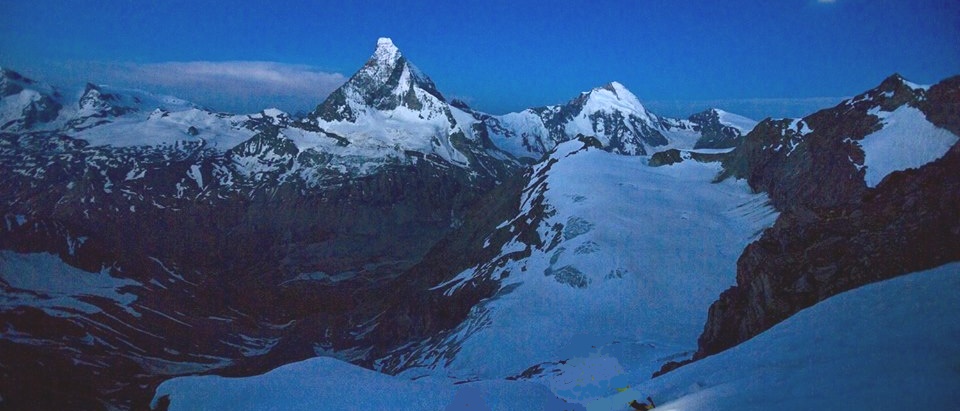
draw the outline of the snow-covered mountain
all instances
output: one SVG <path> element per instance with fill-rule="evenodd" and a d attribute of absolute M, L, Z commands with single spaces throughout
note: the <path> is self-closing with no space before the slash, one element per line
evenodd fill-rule
<path fill-rule="evenodd" d="M 618 82 L 612 82 L 584 93 L 565 104 L 530 109 L 517 113 L 495 116 L 477 114 L 491 138 L 498 146 L 518 157 L 537 159 L 560 143 L 574 139 L 579 135 L 596 137 L 606 150 L 622 154 L 645 155 L 671 148 L 733 148 L 733 141 L 748 132 L 755 123 L 751 120 L 719 110 L 711 110 L 691 116 L 687 121 L 659 116 L 647 110 L 636 96 Z"/>
<path fill-rule="evenodd" d="M 395 112 L 398 108 L 403 107 L 422 116 L 420 120 L 429 120 L 443 115 L 446 101 L 429 78 L 405 58 L 390 38 L 380 38 L 373 54 L 361 69 L 352 76 L 348 82 L 333 92 L 329 98 L 317 108 L 312 117 L 320 119 L 325 122 L 340 122 L 359 123 L 370 120 L 370 116 L 386 113 L 388 117 Z"/>
<path fill-rule="evenodd" d="M 924 88 L 896 76 L 862 95 L 804 118 L 756 122 L 715 108 L 677 120 L 650 113 L 633 93 L 617 82 L 581 94 L 568 103 L 497 116 L 448 100 L 386 37 L 358 72 L 303 119 L 274 109 L 243 115 L 218 113 L 175 98 L 93 84 L 68 93 L 4 69 L 0 78 L 0 367 L 0 408 L 143 409 L 163 380 L 200 373 L 252 377 L 227 384 L 219 377 L 175 379 L 161 386 L 154 405 L 176 409 L 205 406 L 267 408 L 262 399 L 316 409 L 318 399 L 343 404 L 416 409 L 485 403 L 495 409 L 627 407 L 607 402 L 620 389 L 645 384 L 658 401 L 689 400 L 699 382 L 683 367 L 665 375 L 690 389 L 665 390 L 648 376 L 670 361 L 700 360 L 754 336 L 801 310 L 853 287 L 960 260 L 958 77 Z M 367 401 L 365 386 L 321 382 L 297 392 L 290 375 L 365 381 L 380 392 Z M 270 384 L 276 397 L 261 396 L 260 384 Z"/>
<path fill-rule="evenodd" d="M 403 371 L 394 377 L 358 369 L 328 358 L 311 359 L 247 379 L 233 380 L 216 377 L 190 377 L 168 381 L 159 388 L 154 402 L 174 409 L 275 406 L 304 410 L 324 404 L 346 404 L 403 409 L 485 406 L 495 409 L 569 409 L 626 410 L 628 402 L 651 396 L 665 409 L 769 408 L 804 409 L 810 405 L 856 407 L 866 404 L 924 404 L 934 408 L 955 402 L 950 383 L 929 383 L 930 375 L 946 377 L 952 370 L 942 362 L 956 314 L 957 263 L 829 298 L 738 347 L 651 380 L 649 376 L 661 363 L 690 355 L 704 319 L 704 308 L 733 277 L 739 250 L 777 217 L 762 194 L 751 194 L 742 181 L 711 184 L 720 164 L 685 161 L 671 166 L 652 168 L 635 158 L 615 156 L 597 149 L 598 142 L 586 140 L 563 143 L 531 171 L 516 215 L 502 222 L 481 244 L 497 250 L 488 262 L 469 268 L 432 287 L 448 299 L 493 279 L 501 288 L 471 310 L 469 318 L 458 327 L 417 344 L 401 347 L 378 362 L 381 370 Z M 295 382 L 325 380 L 323 384 Z M 916 398 L 899 395 L 909 390 Z M 372 323 L 374 329 L 388 324 Z"/>
<path fill-rule="evenodd" d="M 460 110 L 449 105 L 430 78 L 407 60 L 389 38 L 380 38 L 373 54 L 361 69 L 331 95 L 299 126 L 316 127 L 327 132 L 346 137 L 350 144 L 343 149 L 331 148 L 334 152 L 338 151 L 370 157 L 381 156 L 404 157 L 407 151 L 436 156 L 451 164 L 461 167 L 480 167 L 493 166 L 482 157 L 493 156 L 503 161 L 510 157 L 496 149 L 492 144 L 473 132 L 474 119 Z"/>
<path fill-rule="evenodd" d="M 450 105 L 430 79 L 406 59 L 390 39 L 381 38 L 374 53 L 363 67 L 310 115 L 310 123 L 327 131 L 359 139 L 358 143 L 434 152 L 448 161 L 461 164 L 467 162 L 464 145 L 477 141 L 488 147 L 494 146 L 516 157 L 536 160 L 560 143 L 574 139 L 579 135 L 597 137 L 606 150 L 623 154 L 650 154 L 663 148 L 727 148 L 733 146 L 732 141 L 748 132 L 754 123 L 748 119 L 718 110 L 714 110 L 692 116 L 690 120 L 680 120 L 657 116 L 646 109 L 636 96 L 619 83 L 613 82 L 585 93 L 563 105 L 536 108 L 495 117 L 460 104 Z M 432 136 L 429 140 L 410 138 L 411 134 Z"/>
<path fill-rule="evenodd" d="M 0 131 L 21 133 L 38 132 L 58 132 L 85 141 L 92 145 L 109 145 L 114 147 L 153 146 L 166 144 L 203 142 L 224 151 L 255 135 L 256 122 L 244 115 L 233 115 L 211 111 L 174 97 L 156 95 L 138 90 L 117 88 L 104 85 L 87 84 L 75 93 L 64 93 L 53 87 L 27 78 L 11 70 L 3 69 L 0 78 L 4 95 L 0 103 Z"/>

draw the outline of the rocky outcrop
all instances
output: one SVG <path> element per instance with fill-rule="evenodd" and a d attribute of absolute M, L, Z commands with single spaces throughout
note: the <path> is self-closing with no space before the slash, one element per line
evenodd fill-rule
<path fill-rule="evenodd" d="M 754 190 L 768 193 L 773 204 L 780 210 L 814 209 L 854 205 L 858 203 L 867 189 L 864 179 L 864 154 L 857 142 L 882 127 L 877 111 L 892 111 L 904 105 L 919 107 L 927 113 L 943 105 L 929 102 L 923 89 L 911 87 L 900 75 L 893 75 L 883 81 L 878 87 L 844 102 L 833 108 L 822 110 L 801 119 L 767 119 L 756 126 L 724 162 L 724 171 L 718 179 L 733 177 L 746 179 Z M 930 89 L 931 93 L 949 93 L 941 90 L 950 88 L 948 80 Z"/>
<path fill-rule="evenodd" d="M 696 129 L 701 133 L 701 136 L 695 144 L 693 149 L 716 149 L 733 148 L 740 144 L 745 133 L 749 132 L 749 129 L 744 130 L 722 122 L 721 114 L 730 115 L 716 109 L 710 109 L 699 113 L 696 113 L 688 117 L 689 121 L 697 125 Z M 752 128 L 753 122 L 751 121 L 746 125 Z"/>
<path fill-rule="evenodd" d="M 929 122 L 952 131 L 958 129 L 960 79 L 953 77 L 927 89 L 916 87 L 894 74 L 876 88 L 834 107 L 799 120 L 767 120 L 758 125 L 724 163 L 726 174 L 746 178 L 754 189 L 768 192 L 782 215 L 758 240 L 748 246 L 737 262 L 737 285 L 725 291 L 712 306 L 694 360 L 715 354 L 749 339 L 799 311 L 829 297 L 866 284 L 960 260 L 960 143 L 954 145 L 944 156 L 921 167 L 890 173 L 873 189 L 864 184 L 863 153 L 856 141 L 881 127 L 876 113 L 893 111 L 905 105 L 921 109 Z"/>
<path fill-rule="evenodd" d="M 960 145 L 955 145 L 946 156 L 919 169 L 894 173 L 866 195 L 858 206 L 832 208 L 816 213 L 786 213 L 756 242 L 747 247 L 737 264 L 737 285 L 723 293 L 718 301 L 711 306 L 707 323 L 694 358 L 701 358 L 725 350 L 758 334 L 797 312 L 835 294 L 870 283 L 960 260 Z"/>
<path fill-rule="evenodd" d="M 683 151 L 676 149 L 661 151 L 653 154 L 648 161 L 648 165 L 652 167 L 656 167 L 676 164 L 691 159 L 695 161 L 707 163 L 708 162 L 714 162 L 723 160 L 728 155 L 725 153 L 704 153 L 687 151 Z"/>
<path fill-rule="evenodd" d="M 923 111 L 929 121 L 938 126 L 949 130 L 955 134 L 960 135 L 960 75 L 948 78 L 929 88 L 925 94 L 925 98 L 918 103 L 918 107 Z"/>
<path fill-rule="evenodd" d="M 57 91 L 49 86 L 38 83 L 12 70 L 0 67 L 0 105 L 3 113 L 0 117 L 0 130 L 15 131 L 30 129 L 38 125 L 52 121 L 60 114 L 63 105 L 58 101 L 61 97 Z M 10 115 L 14 117 L 6 117 Z"/>

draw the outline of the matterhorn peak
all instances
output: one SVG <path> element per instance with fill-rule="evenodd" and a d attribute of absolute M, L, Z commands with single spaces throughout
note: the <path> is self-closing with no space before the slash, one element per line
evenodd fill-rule
<path fill-rule="evenodd" d="M 386 37 L 378 38 L 377 45 L 377 50 L 382 50 L 390 52 L 398 52 L 398 50 L 391 38 Z"/>
<path fill-rule="evenodd" d="M 343 85 L 332 93 L 318 108 L 313 115 L 327 121 L 341 121 L 356 122 L 359 114 L 370 109 L 382 111 L 393 110 L 402 105 L 417 112 L 424 107 L 426 100 L 436 100 L 436 104 L 429 105 L 445 104 L 445 100 L 431 80 L 404 57 L 390 38 L 380 37 L 374 52 L 361 69 L 356 73 Z"/>
<path fill-rule="evenodd" d="M 382 37 L 378 39 L 377 46 L 374 53 L 368 61 L 367 66 L 379 67 L 388 72 L 393 69 L 397 62 L 403 55 L 390 38 Z"/>

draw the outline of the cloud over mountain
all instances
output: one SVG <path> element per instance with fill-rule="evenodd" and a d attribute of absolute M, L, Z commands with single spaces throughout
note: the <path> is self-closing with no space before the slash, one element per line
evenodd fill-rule
<path fill-rule="evenodd" d="M 194 61 L 122 65 L 106 70 L 109 77 L 118 83 L 150 89 L 161 88 L 167 93 L 176 95 L 217 109 L 240 112 L 257 111 L 265 107 L 278 107 L 287 111 L 308 110 L 323 100 L 327 95 L 346 81 L 346 77 L 339 73 L 325 72 L 309 66 L 259 61 L 228 61 L 224 62 Z"/>

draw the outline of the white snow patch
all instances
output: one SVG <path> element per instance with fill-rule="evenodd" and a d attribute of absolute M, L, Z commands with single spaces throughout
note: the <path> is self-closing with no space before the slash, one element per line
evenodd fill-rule
<path fill-rule="evenodd" d="M 866 168 L 865 180 L 869 187 L 876 187 L 885 176 L 895 171 L 916 168 L 942 157 L 960 138 L 956 135 L 927 121 L 923 113 L 916 108 L 905 105 L 892 112 L 875 112 L 882 120 L 883 128 L 865 137 L 859 143 L 865 154 L 864 164 Z"/>
<path fill-rule="evenodd" d="M 136 294 L 120 291 L 124 287 L 142 285 L 134 280 L 111 277 L 108 268 L 98 272 L 87 272 L 68 265 L 54 255 L 45 253 L 22 254 L 4 250 L 0 252 L 0 283 L 6 291 L 0 295 L 0 311 L 6 311 L 19 306 L 28 306 L 42 309 L 50 315 L 62 317 L 72 315 L 78 311 L 89 314 L 103 311 L 97 306 L 82 299 L 87 296 L 100 297 L 108 299 L 130 311 L 130 306 L 137 298 Z"/>
<path fill-rule="evenodd" d="M 733 127 L 739 130 L 743 136 L 752 131 L 758 122 L 749 118 L 717 109 L 713 109 L 718 115 L 720 123 L 726 125 Z"/>
<path fill-rule="evenodd" d="M 901 80 L 904 84 L 912 89 L 917 90 L 917 89 L 926 91 L 932 86 L 928 85 L 922 85 L 908 81 L 904 79 Z"/>
<path fill-rule="evenodd" d="M 204 186 L 202 174 L 200 168 L 199 164 L 193 164 L 187 172 L 187 176 L 193 180 L 194 180 L 200 190 L 203 190 Z"/>

